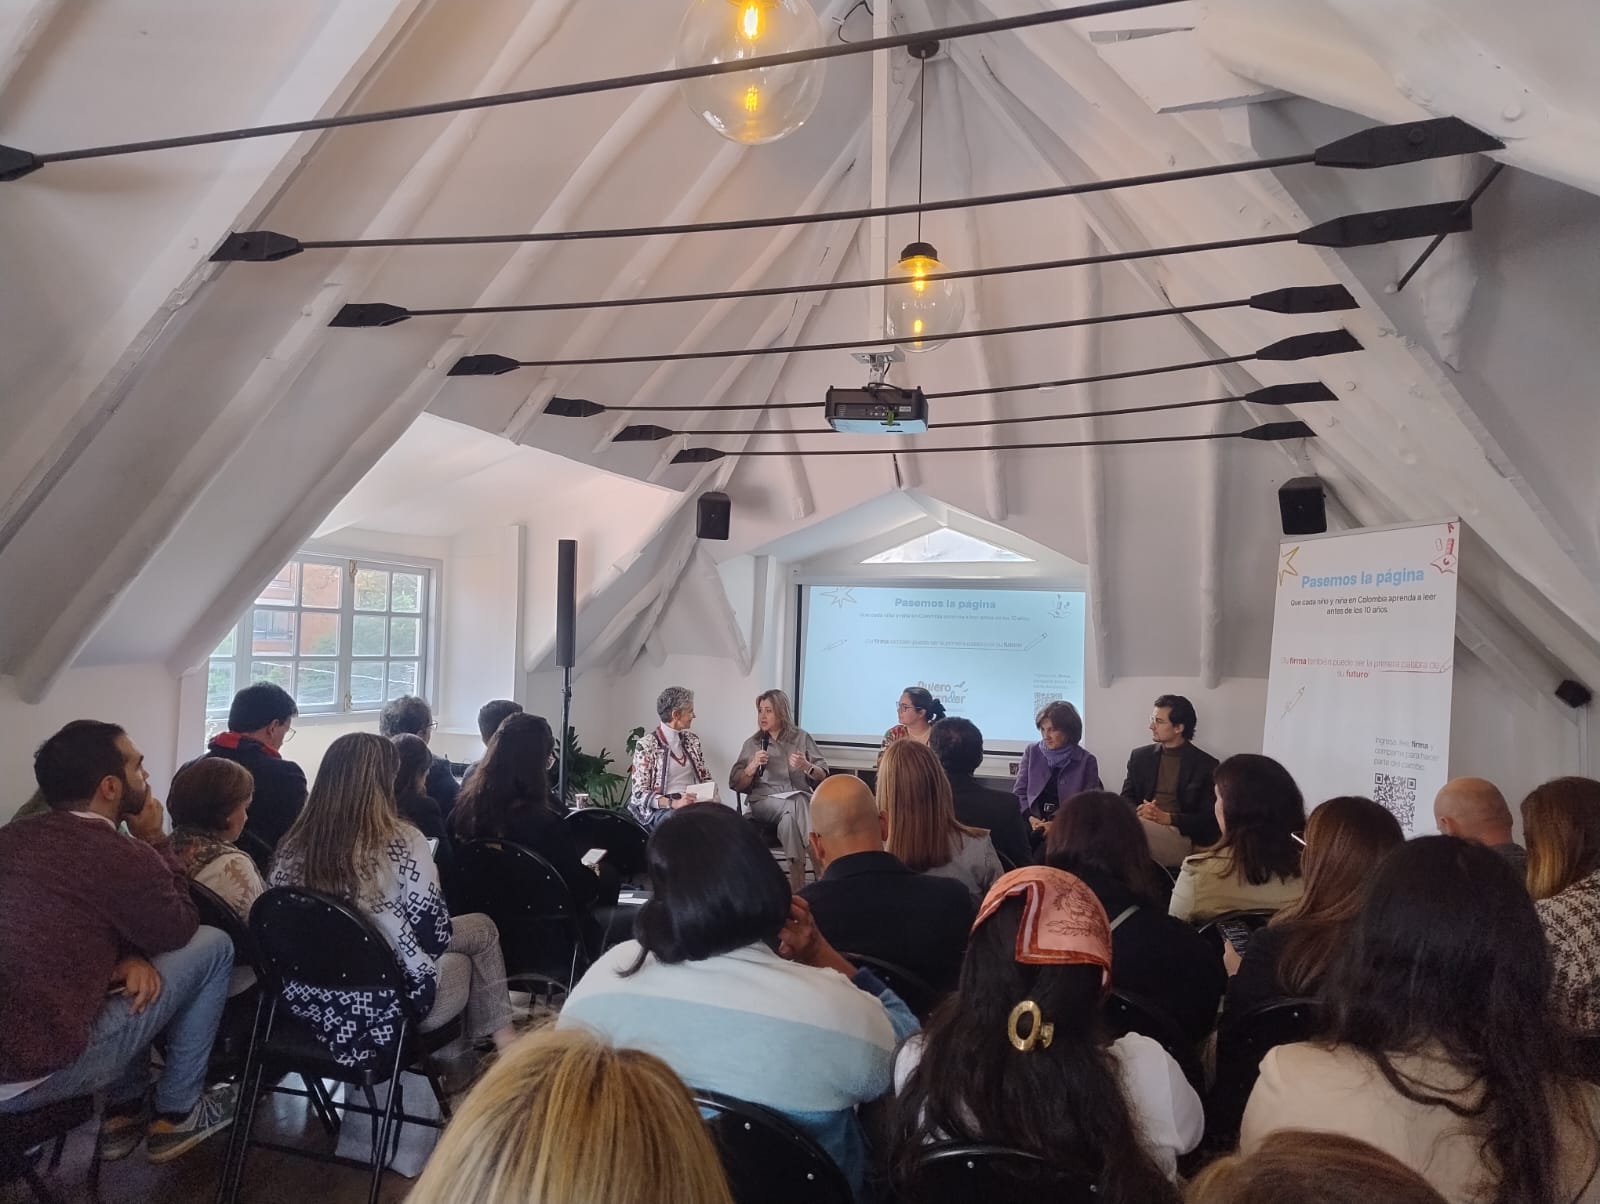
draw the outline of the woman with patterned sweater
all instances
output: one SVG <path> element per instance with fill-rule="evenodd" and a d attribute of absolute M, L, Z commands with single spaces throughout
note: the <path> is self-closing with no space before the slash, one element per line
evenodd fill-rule
<path fill-rule="evenodd" d="M 1561 777 L 1535 788 L 1521 804 L 1528 852 L 1528 883 L 1551 954 L 1555 971 L 1554 1005 L 1557 1016 L 1576 1032 L 1588 1035 L 1600 1034 L 1600 782 L 1582 777 Z"/>

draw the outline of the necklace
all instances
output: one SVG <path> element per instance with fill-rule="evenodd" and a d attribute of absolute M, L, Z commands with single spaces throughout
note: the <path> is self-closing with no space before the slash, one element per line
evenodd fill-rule
<path fill-rule="evenodd" d="M 663 736 L 662 741 L 665 748 L 672 760 L 681 766 L 686 765 L 688 760 L 686 750 L 681 754 L 673 749 L 673 745 Z M 681 747 L 681 735 L 679 741 Z"/>

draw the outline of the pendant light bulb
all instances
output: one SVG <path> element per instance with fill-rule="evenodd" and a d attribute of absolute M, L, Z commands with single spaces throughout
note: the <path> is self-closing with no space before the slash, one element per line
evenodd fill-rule
<path fill-rule="evenodd" d="M 931 275 L 949 271 L 948 267 L 939 260 L 937 250 L 929 243 L 918 241 L 906 245 L 897 264 L 899 280 L 887 290 L 886 314 L 889 338 L 916 340 L 902 345 L 909 352 L 923 352 L 942 345 L 941 335 L 955 333 L 964 318 L 964 298 L 955 281 L 927 279 Z"/>
<path fill-rule="evenodd" d="M 812 114 L 820 98 L 826 63 L 815 61 L 685 80 L 680 86 L 690 108 L 719 134 L 736 143 L 755 145 L 775 141 L 797 130 Z M 806 0 L 692 0 L 679 29 L 675 60 L 678 67 L 739 61 L 822 46 L 821 24 Z"/>

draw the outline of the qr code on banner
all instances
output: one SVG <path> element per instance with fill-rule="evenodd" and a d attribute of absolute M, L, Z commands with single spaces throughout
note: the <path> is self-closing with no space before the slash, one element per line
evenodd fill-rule
<path fill-rule="evenodd" d="M 1391 811 L 1404 829 L 1410 830 L 1414 818 L 1417 781 L 1415 777 L 1405 777 L 1376 772 L 1374 776 L 1373 799 Z"/>
<path fill-rule="evenodd" d="M 1058 695 L 1047 693 L 1035 693 L 1034 698 L 1034 713 L 1037 714 L 1053 702 L 1058 701 Z"/>

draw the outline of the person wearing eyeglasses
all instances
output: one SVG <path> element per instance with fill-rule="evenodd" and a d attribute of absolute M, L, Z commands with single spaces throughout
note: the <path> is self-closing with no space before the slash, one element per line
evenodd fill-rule
<path fill-rule="evenodd" d="M 401 734 L 415 735 L 427 745 L 437 725 L 427 701 L 416 695 L 405 695 L 388 702 L 379 715 L 379 734 L 392 739 Z M 446 757 L 434 755 L 428 768 L 425 783 L 426 795 L 436 801 L 443 817 L 447 819 L 456 802 L 460 788 Z"/>
<path fill-rule="evenodd" d="M 243 834 L 273 850 L 299 816 L 307 798 L 307 781 L 301 766 L 282 757 L 281 749 L 294 735 L 293 722 L 299 711 L 291 694 L 271 682 L 259 681 L 237 691 L 229 711 L 228 729 L 209 741 L 207 755 L 233 760 L 252 773 L 255 793 Z"/>

